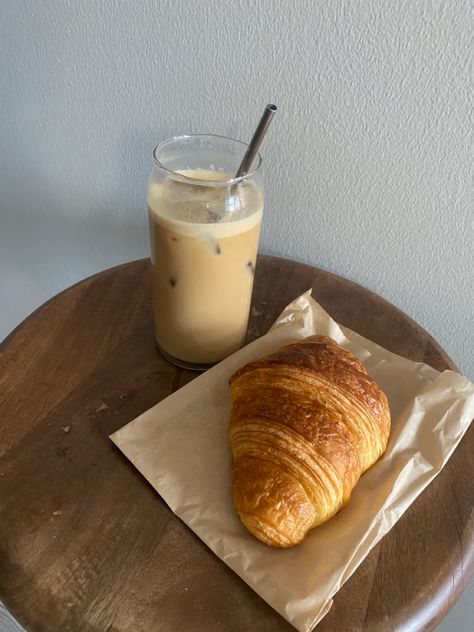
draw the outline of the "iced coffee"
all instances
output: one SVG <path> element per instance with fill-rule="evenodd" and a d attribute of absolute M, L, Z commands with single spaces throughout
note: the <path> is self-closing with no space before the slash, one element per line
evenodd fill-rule
<path fill-rule="evenodd" d="M 248 178 L 232 183 L 232 173 L 215 170 L 216 169 L 182 169 L 166 173 L 163 178 L 151 178 L 148 193 L 148 203 L 151 239 L 152 281 L 155 333 L 158 346 L 165 356 L 179 364 L 196 368 L 215 363 L 237 350 L 243 344 L 246 334 L 253 284 L 263 207 L 263 192 L 258 179 Z"/>

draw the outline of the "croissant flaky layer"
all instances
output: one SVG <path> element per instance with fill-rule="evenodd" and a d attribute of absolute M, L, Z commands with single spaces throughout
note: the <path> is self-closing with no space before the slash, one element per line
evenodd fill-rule
<path fill-rule="evenodd" d="M 348 502 L 352 491 L 362 474 L 376 462 L 385 451 L 390 430 L 390 414 L 387 398 L 356 357 L 329 337 L 311 336 L 240 368 L 230 379 L 232 402 L 230 429 L 230 444 L 234 459 L 233 474 L 233 494 L 235 507 L 243 523 L 252 534 L 269 546 L 288 547 L 300 543 L 310 529 L 328 520 Z"/>

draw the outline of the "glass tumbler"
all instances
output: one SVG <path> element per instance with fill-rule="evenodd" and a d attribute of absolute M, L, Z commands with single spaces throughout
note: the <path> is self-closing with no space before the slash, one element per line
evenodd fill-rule
<path fill-rule="evenodd" d="M 156 343 L 162 354 L 173 363 L 190 369 L 203 369 L 221 360 L 241 347 L 244 342 L 247 328 L 263 209 L 263 180 L 260 154 L 256 157 L 247 174 L 239 178 L 234 177 L 247 148 L 246 143 L 215 135 L 186 135 L 166 140 L 155 148 L 148 189 L 148 203 L 151 249 L 153 304 Z"/>

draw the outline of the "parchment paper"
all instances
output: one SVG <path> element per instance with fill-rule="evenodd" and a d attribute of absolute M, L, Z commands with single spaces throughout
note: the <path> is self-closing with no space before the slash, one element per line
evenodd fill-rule
<path fill-rule="evenodd" d="M 268 334 L 248 345 L 149 410 L 110 437 L 159 493 L 174 512 L 230 567 L 266 601 L 301 632 L 308 632 L 330 609 L 333 596 L 357 568 L 375 545 L 391 528 L 416 498 L 441 470 L 458 444 L 474 416 L 474 385 L 453 370 L 440 373 L 427 365 L 402 358 L 334 322 L 307 291 L 285 309 Z M 300 546 L 284 550 L 269 548 L 250 535 L 241 524 L 233 508 L 231 492 L 231 457 L 228 440 L 230 398 L 228 379 L 233 372 L 245 363 L 290 342 L 316 333 L 330 336 L 357 356 L 388 396 L 392 417 L 392 428 L 387 451 L 382 459 L 361 478 L 347 506 L 327 523 L 312 530 Z"/>

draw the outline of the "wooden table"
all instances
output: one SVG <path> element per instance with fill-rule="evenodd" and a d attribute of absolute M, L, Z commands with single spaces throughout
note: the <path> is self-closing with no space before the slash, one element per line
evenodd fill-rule
<path fill-rule="evenodd" d="M 196 376 L 169 364 L 156 353 L 153 337 L 147 261 L 138 261 L 95 275 L 60 294 L 33 313 L 3 342 L 0 363 L 0 597 L 27 629 L 36 632 L 175 632 L 179 631 L 274 632 L 293 629 L 226 566 L 169 510 L 162 500 L 114 446 L 107 436 Z M 430 630 L 446 615 L 471 576 L 474 538 L 473 493 L 474 434 L 470 429 L 446 467 L 337 594 L 331 611 L 318 627 L 318 632 L 368 630 Z M 355 284 L 312 267 L 262 255 L 257 270 L 249 340 L 265 332 L 285 305 L 311 286 L 315 297 L 335 319 L 390 349 L 414 360 L 422 360 L 441 370 L 455 367 L 441 347 L 413 321 L 381 298 Z"/>

